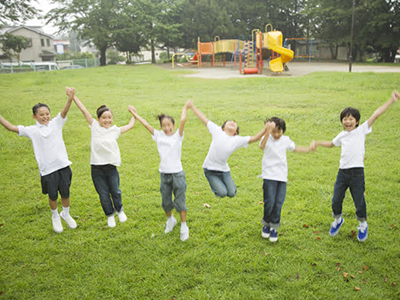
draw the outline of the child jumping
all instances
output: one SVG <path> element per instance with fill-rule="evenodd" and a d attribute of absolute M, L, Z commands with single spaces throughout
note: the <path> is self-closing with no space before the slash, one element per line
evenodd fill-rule
<path fill-rule="evenodd" d="M 383 113 L 394 103 L 397 102 L 400 96 L 398 92 L 394 91 L 389 100 L 375 111 L 368 120 L 359 126 L 360 114 L 357 109 L 350 107 L 345 108 L 340 115 L 340 120 L 345 130 L 340 133 L 331 141 L 317 141 L 313 142 L 313 148 L 320 146 L 326 147 L 341 146 L 341 156 L 339 169 L 334 187 L 332 202 L 332 208 L 334 220 L 332 224 L 329 232 L 331 236 L 336 236 L 344 222 L 342 215 L 342 206 L 347 188 L 349 188 L 356 208 L 356 216 L 359 222 L 357 238 L 361 242 L 365 241 L 368 237 L 368 231 L 366 205 L 364 194 L 365 189 L 364 170 L 365 141 L 366 135 L 372 132 L 372 126 L 376 119 Z"/>
<path fill-rule="evenodd" d="M 81 110 L 91 129 L 91 155 L 90 159 L 92 179 L 96 190 L 99 195 L 100 201 L 104 212 L 107 217 L 107 223 L 109 227 L 115 227 L 116 224 L 114 216 L 116 211 L 120 222 L 124 222 L 128 219 L 125 213 L 124 213 L 121 194 L 121 190 L 119 188 L 120 180 L 117 168 L 121 163 L 121 159 L 120 152 L 117 141 L 120 135 L 132 129 L 135 123 L 134 117 L 132 117 L 128 124 L 122 127 L 112 126 L 113 120 L 113 114 L 110 108 L 103 105 L 97 109 L 97 120 L 94 119 L 75 94 L 73 99 L 78 108 Z"/>
<path fill-rule="evenodd" d="M 203 113 L 191 103 L 190 107 L 198 118 L 206 125 L 212 137 L 212 141 L 207 155 L 203 164 L 203 169 L 206 177 L 212 190 L 217 197 L 233 197 L 236 195 L 237 189 L 231 175 L 229 166 L 227 162 L 231 154 L 237 149 L 242 147 L 247 148 L 249 144 L 257 141 L 265 134 L 266 126 L 254 136 L 239 136 L 239 128 L 236 122 L 231 120 L 225 121 L 221 128 L 220 127 L 207 118 L 204 113 Z"/>
<path fill-rule="evenodd" d="M 280 226 L 281 211 L 286 195 L 286 189 L 288 173 L 287 156 L 286 157 L 287 150 L 295 152 L 309 152 L 310 148 L 298 146 L 287 136 L 283 135 L 286 130 L 286 124 L 284 120 L 280 118 L 274 117 L 266 121 L 267 127 L 265 133 L 260 142 L 260 147 L 264 152 L 262 163 L 263 192 L 264 210 L 262 221 L 263 226 L 262 231 L 262 238 L 268 238 L 272 242 L 276 242 L 278 238 L 277 230 Z"/>
<path fill-rule="evenodd" d="M 71 229 L 75 229 L 77 225 L 75 221 L 69 214 L 70 204 L 70 189 L 72 174 L 70 167 L 71 163 L 68 158 L 66 148 L 63 139 L 62 130 L 64 125 L 67 120 L 66 116 L 71 105 L 73 96 L 73 92 L 70 88 L 66 88 L 66 92 L 68 99 L 62 110 L 55 118 L 51 119 L 50 112 L 50 108 L 45 104 L 39 103 L 32 107 L 33 117 L 36 121 L 36 125 L 26 126 L 19 125 L 15 126 L 0 116 L 0 123 L 7 129 L 18 134 L 19 136 L 28 137 L 32 142 L 34 153 L 38 166 L 41 178 L 42 194 L 48 194 L 52 217 L 53 230 L 57 233 L 61 233 L 63 229 L 60 218 L 64 219 L 67 224 Z M 58 193 L 60 193 L 63 210 L 59 215 L 57 206 Z"/>
<path fill-rule="evenodd" d="M 162 131 L 155 130 L 148 122 L 138 115 L 137 112 L 133 106 L 129 106 L 129 110 L 134 117 L 151 133 L 153 139 L 156 143 L 160 158 L 159 170 L 161 179 L 160 188 L 162 199 L 162 205 L 167 217 L 165 233 L 171 232 L 176 224 L 177 221 L 172 214 L 173 207 L 179 212 L 181 220 L 180 238 L 183 242 L 189 238 L 189 229 L 186 223 L 187 214 L 186 199 L 185 193 L 187 186 L 184 172 L 181 161 L 181 150 L 184 134 L 184 128 L 187 118 L 187 110 L 192 101 L 188 100 L 183 107 L 179 129 L 175 131 L 175 120 L 170 116 L 162 114 L 158 116 Z M 172 192 L 176 198 L 172 201 Z"/>

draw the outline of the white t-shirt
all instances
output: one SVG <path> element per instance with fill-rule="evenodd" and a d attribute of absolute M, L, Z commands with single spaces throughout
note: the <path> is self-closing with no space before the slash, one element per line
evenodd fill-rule
<path fill-rule="evenodd" d="M 121 162 L 121 159 L 119 147 L 117 143 L 117 140 L 121 134 L 121 130 L 115 125 L 109 128 L 102 127 L 97 120 L 93 119 L 91 126 L 91 152 L 90 165 L 105 165 L 110 164 L 116 166 L 120 166 Z"/>
<path fill-rule="evenodd" d="M 264 153 L 262 161 L 262 178 L 276 181 L 287 182 L 288 173 L 288 169 L 286 152 L 287 150 L 294 151 L 295 149 L 295 143 L 287 136 L 282 135 L 277 141 L 270 135 L 268 138 L 266 145 L 264 149 Z M 263 137 L 260 142 L 262 141 L 264 137 Z"/>
<path fill-rule="evenodd" d="M 63 119 L 59 113 L 55 118 L 51 119 L 47 125 L 43 125 L 36 121 L 36 125 L 26 126 L 18 125 L 19 136 L 27 137 L 31 140 L 36 160 L 38 164 L 39 171 L 41 176 L 44 176 L 66 167 L 72 164 L 68 159 L 66 148 L 63 140 L 62 129 L 67 119 L 68 118 Z"/>
<path fill-rule="evenodd" d="M 360 167 L 364 167 L 365 143 L 366 135 L 372 132 L 372 126 L 368 128 L 368 120 L 361 125 L 349 132 L 347 131 L 343 131 L 336 136 L 332 141 L 335 146 L 341 146 L 340 169 L 346 169 Z"/>
<path fill-rule="evenodd" d="M 222 128 L 211 121 L 208 120 L 207 127 L 212 136 L 212 141 L 207 155 L 205 160 L 203 164 L 203 168 L 210 170 L 226 172 L 230 171 L 227 161 L 231 154 L 237 149 L 242 147 L 246 149 L 249 143 L 250 136 L 238 136 L 240 135 L 231 136 L 227 135 L 222 129 Z"/>
<path fill-rule="evenodd" d="M 183 171 L 183 168 L 181 162 L 181 149 L 183 140 L 183 136 L 181 137 L 178 129 L 174 134 L 170 136 L 166 135 L 163 131 L 159 131 L 154 129 L 154 133 L 152 136 L 153 140 L 157 143 L 158 152 L 160 157 L 159 172 L 168 174 L 177 173 Z"/>

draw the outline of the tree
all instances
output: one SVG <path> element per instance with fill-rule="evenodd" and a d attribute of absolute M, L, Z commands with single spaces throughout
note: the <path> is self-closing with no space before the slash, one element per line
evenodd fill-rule
<path fill-rule="evenodd" d="M 1 49 L 7 56 L 11 58 L 15 57 L 18 62 L 20 59 L 20 54 L 22 50 L 27 48 L 29 45 L 31 41 L 27 38 L 23 36 L 14 35 L 9 33 L 4 34 L 0 36 Z"/>
<path fill-rule="evenodd" d="M 131 65 L 132 61 L 132 54 L 139 54 L 140 48 L 146 46 L 147 42 L 144 38 L 143 33 L 143 25 L 139 22 L 138 11 L 137 6 L 132 4 L 130 0 L 124 0 L 122 3 L 122 9 L 119 16 L 117 25 L 113 35 L 114 43 L 115 46 L 120 52 L 124 52 L 126 55 L 126 63 Z"/>
<path fill-rule="evenodd" d="M 37 0 L 0 0 L 0 24 L 6 24 L 7 21 L 16 22 L 22 22 L 37 16 L 38 10 L 32 6 L 32 2 L 37 2 Z"/>
<path fill-rule="evenodd" d="M 113 45 L 113 32 L 117 24 L 118 14 L 121 9 L 119 0 L 82 0 L 78 1 L 70 0 L 53 0 L 53 2 L 58 3 L 58 7 L 51 10 L 46 16 L 47 22 L 54 21 L 61 31 L 68 29 L 72 29 L 78 33 L 80 38 L 93 43 L 100 52 L 100 65 L 102 66 L 106 65 L 106 49 Z"/>
<path fill-rule="evenodd" d="M 132 9 L 135 13 L 138 23 L 142 25 L 140 31 L 142 40 L 144 40 L 151 51 L 151 55 L 152 63 L 156 63 L 155 54 L 155 47 L 160 45 L 171 44 L 176 45 L 180 36 L 180 23 L 176 23 L 178 19 L 175 17 L 177 9 L 179 9 L 179 4 L 181 0 L 129 0 L 128 2 L 132 5 Z"/>

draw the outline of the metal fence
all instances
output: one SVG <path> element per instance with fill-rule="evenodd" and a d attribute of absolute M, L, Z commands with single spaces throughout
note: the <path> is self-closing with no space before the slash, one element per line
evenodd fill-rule
<path fill-rule="evenodd" d="M 16 73 L 27 72 L 44 71 L 48 71 L 68 69 L 77 69 L 95 67 L 100 66 L 99 59 L 76 59 L 78 60 L 58 61 L 45 62 L 23 61 L 0 61 L 0 73 Z"/>

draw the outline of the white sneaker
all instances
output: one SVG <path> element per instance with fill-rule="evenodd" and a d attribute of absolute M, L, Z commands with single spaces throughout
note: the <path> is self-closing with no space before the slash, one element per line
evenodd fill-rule
<path fill-rule="evenodd" d="M 77 226 L 77 224 L 73 218 L 69 215 L 65 217 L 64 215 L 64 211 L 61 211 L 60 216 L 67 224 L 70 227 L 68 228 L 75 229 Z"/>
<path fill-rule="evenodd" d="M 112 228 L 116 226 L 116 224 L 115 220 L 114 215 L 110 216 L 109 215 L 107 222 L 108 222 L 108 226 Z"/>
<path fill-rule="evenodd" d="M 52 217 L 52 221 L 53 229 L 56 233 L 62 233 L 63 231 L 63 226 L 62 226 L 60 217 L 56 216 L 58 217 Z"/>
<path fill-rule="evenodd" d="M 189 237 L 189 230 L 188 226 L 184 226 L 183 229 L 181 226 L 180 237 L 181 241 L 184 241 L 188 239 Z"/>
<path fill-rule="evenodd" d="M 119 219 L 121 223 L 125 222 L 127 220 L 127 216 L 125 215 L 124 211 L 120 211 L 122 212 L 117 212 Z"/>
<path fill-rule="evenodd" d="M 166 223 L 166 225 L 165 234 L 171 232 L 176 224 L 177 224 L 177 220 L 173 217 L 175 216 L 170 216 L 172 217 L 168 219 Z"/>

